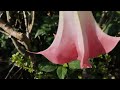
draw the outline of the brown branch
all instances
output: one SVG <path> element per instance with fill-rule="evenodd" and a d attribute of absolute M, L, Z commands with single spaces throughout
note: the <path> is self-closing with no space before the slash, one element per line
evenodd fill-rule
<path fill-rule="evenodd" d="M 23 11 L 23 15 L 25 24 L 26 30 L 26 35 L 29 39 L 29 34 L 27 21 L 25 11 Z"/>
<path fill-rule="evenodd" d="M 13 28 L 8 25 L 6 25 L 6 23 L 1 20 L 0 21 L 0 28 L 2 28 L 5 32 L 19 40 L 24 42 L 24 45 L 27 50 L 30 50 L 30 41 L 25 34 L 24 34 L 20 32 L 15 31 Z"/>
<path fill-rule="evenodd" d="M 32 20 L 30 24 L 28 24 L 28 30 L 30 34 L 32 29 L 33 28 L 35 16 L 35 11 L 33 11 L 32 10 L 31 15 Z"/>
<path fill-rule="evenodd" d="M 25 54 L 25 51 L 21 48 L 20 44 L 19 44 L 17 39 L 13 37 L 10 37 L 12 41 L 12 42 L 17 50 L 19 50 L 17 51 L 23 55 Z M 6 14 L 7 20 L 10 24 L 10 17 L 11 19 L 9 11 L 6 11 Z M 9 35 L 7 32 L 6 35 L 8 34 Z M 24 45 L 23 43 L 22 45 Z"/>
<path fill-rule="evenodd" d="M 9 11 L 6 11 L 6 13 L 7 21 L 10 22 L 10 17 L 11 19 Z"/>
<path fill-rule="evenodd" d="M 0 32 L 8 36 L 9 38 L 10 35 L 4 31 L 0 29 Z"/>
<path fill-rule="evenodd" d="M 12 26 L 6 25 L 6 23 L 0 19 L 0 28 L 2 28 L 1 32 L 7 35 L 11 36 L 11 39 L 13 43 L 16 48 L 20 53 L 25 55 L 26 56 L 30 56 L 31 59 L 34 65 L 35 62 L 34 59 L 35 58 L 32 54 L 31 56 L 28 52 L 25 51 L 28 50 L 30 51 L 31 49 L 30 41 L 29 37 L 25 36 L 27 35 L 20 32 L 15 31 L 15 28 L 10 27 Z M 34 21 L 34 10 L 32 14 L 33 16 L 33 18 L 31 23 L 33 24 L 29 27 L 32 27 L 29 29 L 31 33 L 31 31 Z M 6 11 L 7 19 L 8 23 L 10 18 L 8 17 L 10 17 L 9 12 L 10 11 Z M 21 43 L 26 49 L 27 50 L 23 50 L 20 45 Z M 29 34 L 29 31 L 28 32 Z"/>
<path fill-rule="evenodd" d="M 11 39 L 15 47 L 18 51 L 20 53 L 23 55 L 25 55 L 25 50 L 22 49 L 20 45 L 14 37 L 11 38 Z"/>
<path fill-rule="evenodd" d="M 7 25 L 6 24 L 6 23 L 1 20 L 0 21 L 0 28 L 1 28 L 7 33 L 16 38 L 20 40 L 23 40 L 23 33 L 17 32 L 13 30 L 13 28 Z"/>
<path fill-rule="evenodd" d="M 104 19 L 105 13 L 103 10 L 102 15 L 99 21 L 99 26 L 101 26 Z"/>

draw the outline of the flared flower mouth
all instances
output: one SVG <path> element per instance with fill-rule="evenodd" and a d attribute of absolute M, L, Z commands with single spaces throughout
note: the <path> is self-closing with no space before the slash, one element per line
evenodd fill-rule
<path fill-rule="evenodd" d="M 116 46 L 120 39 L 119 37 L 113 37 L 108 35 L 103 32 L 97 24 L 93 16 L 91 11 L 60 11 L 59 14 L 59 21 L 57 33 L 56 32 L 55 38 L 52 44 L 47 49 L 43 51 L 37 52 L 34 54 L 41 54 L 43 55 L 49 60 L 53 63 L 58 64 L 62 64 L 70 62 L 77 59 L 80 60 L 80 64 L 81 68 L 90 68 L 92 67 L 89 61 L 89 58 L 93 58 L 98 56 L 98 55 L 107 53 L 109 52 Z"/>

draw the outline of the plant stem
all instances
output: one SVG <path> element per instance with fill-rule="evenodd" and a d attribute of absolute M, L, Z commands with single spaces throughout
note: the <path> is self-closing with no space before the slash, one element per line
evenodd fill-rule
<path fill-rule="evenodd" d="M 7 79 L 11 72 L 15 66 L 16 65 L 13 65 L 6 76 L 5 79 Z"/>

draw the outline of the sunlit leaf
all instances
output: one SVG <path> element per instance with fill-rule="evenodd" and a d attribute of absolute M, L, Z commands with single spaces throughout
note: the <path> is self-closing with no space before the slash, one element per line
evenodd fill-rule
<path fill-rule="evenodd" d="M 66 74 L 67 74 L 67 68 L 60 66 L 57 68 L 57 74 L 59 78 L 60 79 L 64 79 Z"/>
<path fill-rule="evenodd" d="M 74 61 L 73 61 L 69 63 L 68 64 L 70 69 L 80 69 L 80 61 L 78 60 Z"/>

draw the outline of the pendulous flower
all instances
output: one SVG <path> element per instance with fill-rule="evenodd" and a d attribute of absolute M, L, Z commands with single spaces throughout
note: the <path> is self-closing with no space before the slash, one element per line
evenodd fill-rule
<path fill-rule="evenodd" d="M 59 21 L 57 33 L 56 32 L 55 38 L 52 44 L 47 49 L 43 51 L 37 52 L 34 54 L 41 54 L 44 56 L 53 63 L 58 64 L 62 64 L 70 62 L 74 60 L 80 60 L 80 67 L 83 68 L 91 68 L 92 66 L 90 63 L 89 58 L 93 58 L 98 56 L 98 55 L 107 53 L 109 52 L 116 46 L 120 39 L 120 37 L 113 37 L 106 34 L 102 31 L 96 22 L 93 16 L 91 11 L 60 11 L 59 14 Z"/>

